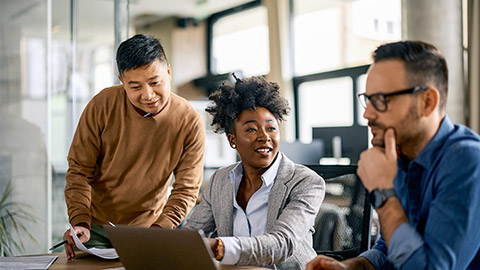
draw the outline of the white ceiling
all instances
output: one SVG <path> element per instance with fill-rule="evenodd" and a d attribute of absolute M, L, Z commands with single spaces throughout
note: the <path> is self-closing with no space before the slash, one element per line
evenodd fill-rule
<path fill-rule="evenodd" d="M 172 16 L 181 17 L 191 17 L 202 20 L 214 13 L 244 4 L 253 0 L 130 0 L 130 24 L 133 29 L 137 25 L 142 25 L 154 22 L 163 18 Z M 114 30 L 114 0 L 77 0 L 77 22 L 78 40 L 79 42 L 92 44 L 97 43 L 104 43 L 104 40 L 113 40 Z M 55 39 L 62 39 L 66 40 L 70 39 L 70 1 L 66 0 L 53 0 L 53 11 L 52 22 L 54 29 L 53 33 Z M 41 18 L 45 20 L 45 11 L 34 12 Z M 27 4 L 29 0 L 19 0 L 23 3 Z"/>
<path fill-rule="evenodd" d="M 252 1 L 253 0 L 130 0 L 130 16 L 133 18 L 143 15 L 151 15 L 161 17 L 175 16 L 182 17 L 193 17 L 199 19 L 203 19 L 212 14 L 230 8 Z"/>

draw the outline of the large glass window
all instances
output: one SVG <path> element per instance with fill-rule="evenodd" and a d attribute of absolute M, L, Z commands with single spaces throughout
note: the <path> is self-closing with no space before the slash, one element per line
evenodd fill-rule
<path fill-rule="evenodd" d="M 371 54 L 380 44 L 401 39 L 401 0 L 362 0 L 340 1 L 294 0 L 293 5 L 293 25 L 294 93 L 297 99 L 295 109 L 297 138 L 304 142 L 309 142 L 320 135 L 334 133 L 349 133 L 354 132 L 361 136 L 348 136 L 344 137 L 345 154 L 358 153 L 359 148 L 351 153 L 347 153 L 351 145 L 366 145 L 365 141 L 347 141 L 353 138 L 366 138 L 366 122 L 362 116 L 364 112 L 356 97 L 358 93 L 364 92 L 367 67 L 372 62 Z"/>
<path fill-rule="evenodd" d="M 295 0 L 293 8 L 294 12 L 293 25 L 294 63 L 294 68 L 296 76 L 368 64 L 371 60 L 371 53 L 380 43 L 401 39 L 401 0 L 364 0 L 342 1 Z"/>
<path fill-rule="evenodd" d="M 245 76 L 260 75 L 264 75 L 270 72 L 269 55 L 269 37 L 267 21 L 267 11 L 265 7 L 258 5 L 258 6 L 239 11 L 231 14 L 219 16 L 214 22 L 212 26 L 211 53 L 211 72 L 219 74 L 237 71 L 241 72 Z"/>

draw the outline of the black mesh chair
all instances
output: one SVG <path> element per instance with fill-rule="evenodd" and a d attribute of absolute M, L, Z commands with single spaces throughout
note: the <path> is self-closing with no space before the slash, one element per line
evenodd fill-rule
<path fill-rule="evenodd" d="M 371 244 L 371 220 L 372 212 L 370 204 L 366 195 L 366 191 L 356 173 L 357 165 L 305 165 L 324 178 L 326 183 L 326 192 L 324 201 L 317 216 L 315 226 L 316 231 L 313 236 L 313 246 L 317 253 L 329 256 L 339 260 L 347 259 L 358 256 L 360 253 L 369 249 Z"/>

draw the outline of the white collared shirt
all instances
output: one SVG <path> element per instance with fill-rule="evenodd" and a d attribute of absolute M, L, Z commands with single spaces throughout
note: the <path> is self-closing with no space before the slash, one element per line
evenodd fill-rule
<path fill-rule="evenodd" d="M 230 174 L 232 182 L 234 186 L 233 195 L 233 237 L 220 237 L 224 243 L 225 253 L 221 263 L 226 264 L 235 264 L 240 260 L 241 248 L 239 240 L 235 237 L 252 237 L 262 235 L 266 233 L 266 229 L 268 209 L 268 199 L 270 191 L 276 178 L 281 161 L 282 156 L 279 152 L 276 159 L 272 165 L 261 177 L 263 184 L 252 196 L 249 200 L 245 210 L 237 204 L 236 196 L 243 174 L 243 167 L 241 162 L 231 170 Z"/>

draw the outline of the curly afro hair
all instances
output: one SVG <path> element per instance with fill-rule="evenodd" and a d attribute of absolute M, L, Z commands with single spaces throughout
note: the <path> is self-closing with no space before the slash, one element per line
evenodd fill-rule
<path fill-rule="evenodd" d="M 280 95 L 278 83 L 272 82 L 268 82 L 262 77 L 252 77 L 244 79 L 239 79 L 234 76 L 236 80 L 235 84 L 223 82 L 216 91 L 209 96 L 209 99 L 213 101 L 206 109 L 205 111 L 212 115 L 213 119 L 211 125 L 216 133 L 233 133 L 234 123 L 235 119 L 245 110 L 252 109 L 256 111 L 256 107 L 263 107 L 272 113 L 277 120 L 283 121 L 285 116 L 289 113 L 290 109 L 287 100 Z"/>

